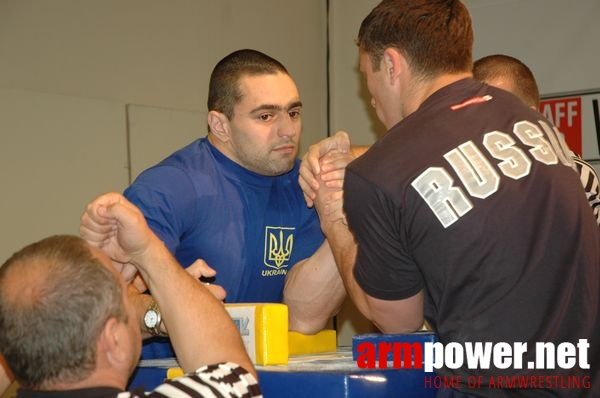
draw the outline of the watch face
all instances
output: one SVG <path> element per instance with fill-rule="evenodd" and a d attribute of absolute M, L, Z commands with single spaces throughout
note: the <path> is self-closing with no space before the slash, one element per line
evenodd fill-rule
<path fill-rule="evenodd" d="M 149 310 L 145 313 L 144 318 L 144 322 L 146 327 L 149 328 L 155 328 L 158 322 L 158 313 L 153 310 Z"/>

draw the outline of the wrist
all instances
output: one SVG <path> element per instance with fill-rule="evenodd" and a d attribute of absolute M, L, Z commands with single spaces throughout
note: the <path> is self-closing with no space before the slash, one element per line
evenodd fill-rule
<path fill-rule="evenodd" d="M 131 261 L 133 264 L 143 275 L 145 277 L 160 265 L 172 257 L 172 256 L 168 249 L 160 239 L 154 235 L 153 235 L 144 249 L 136 253 L 131 255 Z"/>
<path fill-rule="evenodd" d="M 149 334 L 154 337 L 161 336 L 167 336 L 166 330 L 164 327 L 163 321 L 162 314 L 158 305 L 153 298 L 149 304 L 144 314 L 143 321 L 145 331 Z"/>

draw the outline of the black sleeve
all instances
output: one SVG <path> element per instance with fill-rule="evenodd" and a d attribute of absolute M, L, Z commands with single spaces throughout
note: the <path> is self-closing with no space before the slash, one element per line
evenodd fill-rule
<path fill-rule="evenodd" d="M 384 192 L 366 180 L 347 169 L 344 186 L 344 207 L 350 228 L 353 232 L 358 245 L 357 257 L 354 272 L 355 278 L 364 291 L 373 297 L 386 300 L 399 300 L 413 296 L 423 289 L 424 283 L 421 273 L 410 255 L 405 234 L 402 227 L 402 212 L 401 203 L 396 203 Z"/>

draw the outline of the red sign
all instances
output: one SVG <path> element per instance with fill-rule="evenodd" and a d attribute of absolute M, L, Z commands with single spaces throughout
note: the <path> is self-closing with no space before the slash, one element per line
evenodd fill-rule
<path fill-rule="evenodd" d="M 581 96 L 576 97 L 570 97 L 555 99 L 542 100 L 540 103 L 540 112 L 554 124 L 565 136 L 566 141 L 570 149 L 578 154 L 582 155 L 582 107 Z"/>

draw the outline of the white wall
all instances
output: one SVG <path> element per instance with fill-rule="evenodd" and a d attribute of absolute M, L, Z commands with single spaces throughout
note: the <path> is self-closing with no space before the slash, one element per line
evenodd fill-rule
<path fill-rule="evenodd" d="M 124 103 L 193 111 L 205 111 L 209 75 L 217 61 L 230 52 L 242 48 L 253 48 L 263 51 L 284 63 L 296 80 L 306 106 L 304 121 L 307 132 L 317 134 L 323 131 L 325 124 L 325 52 L 326 46 L 325 3 L 319 0 L 304 0 L 300 2 L 287 0 L 53 0 L 1 0 L 0 9 L 0 87 L 22 89 L 81 97 L 100 98 Z M 202 133 L 206 126 L 198 126 Z"/>
<path fill-rule="evenodd" d="M 474 25 L 475 39 L 474 58 L 496 53 L 503 53 L 517 57 L 527 64 L 535 75 L 542 95 L 560 92 L 600 88 L 600 51 L 598 51 L 598 40 L 600 36 L 600 25 L 598 21 L 600 14 L 600 1 L 596 0 L 465 0 L 471 13 Z"/>
<path fill-rule="evenodd" d="M 26 244 L 53 234 L 77 233 L 80 215 L 88 201 L 104 191 L 123 189 L 127 183 L 127 161 L 125 127 L 125 108 L 121 103 L 20 90 L 0 90 L 0 185 L 2 192 L 0 199 L 1 240 L 0 245 L 0 264 L 12 253 Z"/>

